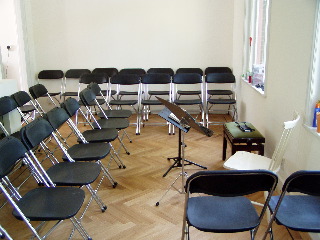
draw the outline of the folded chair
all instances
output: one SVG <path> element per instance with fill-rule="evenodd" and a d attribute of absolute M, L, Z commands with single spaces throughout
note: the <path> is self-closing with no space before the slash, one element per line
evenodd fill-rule
<path fill-rule="evenodd" d="M 121 146 L 119 146 L 124 148 L 127 154 L 129 153 L 122 141 L 123 137 L 126 136 L 129 138 L 130 142 L 132 142 L 127 134 L 125 130 L 129 125 L 129 120 L 125 118 L 108 118 L 105 114 L 104 118 L 96 119 L 93 115 L 91 111 L 90 106 L 88 103 L 95 101 L 96 96 L 95 96 L 94 92 L 90 89 L 87 88 L 80 92 L 80 98 L 85 105 L 88 113 L 89 113 L 92 121 L 92 125 L 94 129 L 116 129 L 119 131 L 123 130 L 123 133 L 119 140 L 121 142 Z M 104 113 L 103 109 L 101 109 L 101 112 Z"/>
<path fill-rule="evenodd" d="M 117 181 L 116 183 L 108 170 L 101 161 L 103 159 L 110 153 L 110 144 L 101 142 L 97 143 L 89 143 L 85 141 L 84 144 L 76 144 L 70 147 L 66 145 L 64 146 L 58 145 L 64 153 L 63 160 L 68 161 L 70 156 L 74 161 L 92 161 L 96 162 L 100 165 L 105 177 L 110 181 L 113 187 L 117 187 Z M 64 109 L 57 107 L 47 112 L 43 117 L 49 122 L 52 127 L 55 132 L 65 123 L 73 125 L 73 123 L 69 116 Z"/>
<path fill-rule="evenodd" d="M 283 186 L 281 195 L 277 196 L 272 196 L 269 203 L 269 208 L 272 214 L 270 218 L 268 226 L 263 238 L 265 240 L 269 233 L 272 240 L 273 239 L 272 228 L 273 223 L 275 222 L 286 227 L 291 237 L 293 238 L 289 230 L 290 229 L 294 231 L 320 233 L 320 171 L 311 171 L 301 170 L 290 175 L 286 180 Z"/>
<path fill-rule="evenodd" d="M 250 231 L 251 239 L 254 239 L 267 208 L 267 204 L 277 184 L 278 179 L 276 175 L 272 172 L 264 170 L 255 170 L 251 171 L 203 171 L 195 173 L 188 178 L 186 183 L 185 206 L 183 221 L 182 236 L 181 240 L 186 236 L 190 240 L 190 227 L 193 227 L 201 231 L 217 233 L 232 233 Z M 253 205 L 246 195 L 267 190 L 268 196 L 259 214 Z"/>
<path fill-rule="evenodd" d="M 69 156 L 66 150 L 66 153 L 68 157 L 66 162 L 60 162 L 53 156 L 52 156 L 55 160 L 54 165 L 45 171 L 41 165 L 41 161 L 37 158 L 35 153 L 33 151 L 34 148 L 38 146 L 44 142 L 46 138 L 53 136 L 57 142 L 60 147 L 61 144 L 56 136 L 53 135 L 54 130 L 50 124 L 44 118 L 39 118 L 34 121 L 28 124 L 21 129 L 21 140 L 26 147 L 28 151 L 29 156 L 35 161 L 35 165 L 40 169 L 39 174 L 43 175 L 47 183 L 53 184 L 57 186 L 75 186 L 80 187 L 85 186 L 88 190 L 102 211 L 103 213 L 107 208 L 91 185 L 97 179 L 100 174 L 101 168 L 98 163 L 88 162 L 75 162 L 70 155 Z"/>
<path fill-rule="evenodd" d="M 42 240 L 54 230 L 64 220 L 70 219 L 73 225 L 84 239 L 91 240 L 91 238 L 80 222 L 75 216 L 82 206 L 85 196 L 84 191 L 81 189 L 73 187 L 44 187 L 32 189 L 23 196 L 14 188 L 7 176 L 10 172 L 15 164 L 15 162 L 21 158 L 24 158 L 27 150 L 23 144 L 17 139 L 13 137 L 7 137 L 0 141 L 0 188 L 3 194 L 14 208 L 13 213 L 14 217 L 25 222 L 37 239 Z M 31 224 L 32 221 L 58 221 L 44 236 L 40 236 L 38 231 L 39 229 Z M 16 201 L 13 199 L 12 194 L 19 199 Z M 39 226 L 41 231 L 43 224 L 42 222 Z"/>
<path fill-rule="evenodd" d="M 16 102 L 18 106 L 17 109 L 22 117 L 24 122 L 27 123 L 31 120 L 29 119 L 34 120 L 35 118 L 36 112 L 36 108 L 30 97 L 28 93 L 24 91 L 19 91 L 11 95 L 11 96 Z"/>

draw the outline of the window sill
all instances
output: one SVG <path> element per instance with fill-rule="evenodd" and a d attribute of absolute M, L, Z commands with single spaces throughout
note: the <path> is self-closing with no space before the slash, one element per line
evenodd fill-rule
<path fill-rule="evenodd" d="M 305 124 L 302 125 L 311 133 L 315 136 L 319 138 L 320 140 L 320 133 L 317 133 L 316 128 L 315 127 L 311 127 Z"/>
<path fill-rule="evenodd" d="M 264 96 L 265 96 L 265 91 L 264 91 L 260 88 L 255 87 L 255 86 L 248 82 L 248 80 L 242 77 L 243 82 L 244 82 L 249 86 L 250 86 L 259 93 Z"/>

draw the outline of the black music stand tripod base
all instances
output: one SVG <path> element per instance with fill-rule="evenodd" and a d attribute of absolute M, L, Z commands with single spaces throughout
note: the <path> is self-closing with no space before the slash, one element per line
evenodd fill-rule
<path fill-rule="evenodd" d="M 182 162 L 181 152 L 182 144 L 183 144 L 181 140 L 181 130 L 179 127 L 179 134 L 178 151 L 178 155 L 177 157 L 167 158 L 167 160 L 174 160 L 173 166 L 172 164 L 167 171 L 163 174 L 163 178 L 164 177 L 169 173 L 171 169 L 178 167 L 182 167 L 182 165 L 181 160 Z M 199 164 L 186 159 L 183 160 L 188 163 L 184 163 L 185 167 L 187 165 L 194 165 L 199 167 L 203 169 L 207 169 L 208 168 Z"/>

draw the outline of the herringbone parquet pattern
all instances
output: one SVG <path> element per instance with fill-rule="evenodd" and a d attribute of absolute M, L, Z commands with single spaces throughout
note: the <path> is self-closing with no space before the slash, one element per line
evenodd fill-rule
<path fill-rule="evenodd" d="M 115 189 L 105 178 L 99 189 L 98 193 L 106 204 L 108 208 L 104 214 L 100 211 L 95 202 L 92 202 L 82 221 L 84 226 L 93 239 L 106 240 L 176 240 L 181 238 L 181 233 L 184 199 L 184 195 L 171 188 L 168 193 L 161 201 L 159 207 L 154 206 L 181 171 L 180 168 L 175 168 L 165 177 L 161 177 L 172 163 L 166 159 L 177 155 L 178 135 L 168 135 L 166 126 L 145 126 L 141 131 L 141 135 L 135 136 L 135 127 L 131 126 L 127 130 L 134 143 L 125 142 L 131 154 L 127 156 L 122 149 L 120 154 L 127 168 L 119 169 L 115 163 L 111 161 L 110 172 L 119 184 Z M 205 166 L 210 170 L 222 169 L 221 153 L 222 149 L 222 126 L 210 126 L 215 133 L 210 139 L 193 130 L 185 135 L 185 142 L 187 146 L 185 153 L 186 158 Z M 12 208 L 8 204 L 0 210 L 1 225 L 7 229 L 14 239 L 26 239 L 31 236 L 24 223 L 13 218 L 11 214 Z M 198 240 L 207 239 L 250 239 L 248 232 L 233 234 L 222 234 L 204 233 L 191 228 L 191 237 Z M 48 239 L 67 239 L 71 230 L 70 222 L 66 221 L 57 228 Z M 275 239 L 290 239 L 286 230 L 282 227 L 275 226 Z M 186 171 L 189 175 L 202 169 L 196 166 L 187 166 Z M 37 186 L 31 178 L 21 189 L 26 189 Z M 165 122 L 156 115 L 152 115 L 149 123 L 156 121 Z M 265 229 L 266 220 L 257 235 L 257 239 L 261 238 L 262 234 Z M 67 135 L 69 127 L 63 126 L 62 134 Z M 181 189 L 182 183 L 180 178 L 175 186 Z M 72 239 L 83 239 L 76 232 Z M 75 136 L 68 140 L 71 145 L 75 143 Z M 262 199 L 261 195 L 253 195 L 254 200 Z M 302 239 L 299 234 L 294 233 L 294 239 Z M 81 130 L 88 129 L 90 127 L 81 125 Z M 105 165 L 110 161 L 108 157 L 104 161 Z M 56 152 L 57 157 L 61 156 L 61 152 Z"/>

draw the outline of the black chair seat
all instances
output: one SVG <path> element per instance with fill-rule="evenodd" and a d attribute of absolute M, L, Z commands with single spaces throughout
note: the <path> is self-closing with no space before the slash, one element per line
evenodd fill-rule
<path fill-rule="evenodd" d="M 129 125 L 129 120 L 124 118 L 112 118 L 108 119 L 101 119 L 97 120 L 98 124 L 102 127 L 100 128 L 105 128 L 109 129 L 111 128 L 121 130 L 119 129 L 124 129 L 128 127 Z M 99 129 L 96 123 L 93 123 L 93 127 L 96 129 Z"/>
<path fill-rule="evenodd" d="M 47 171 L 47 173 L 51 179 L 53 183 L 54 183 L 58 186 L 81 186 L 90 184 L 96 180 L 99 175 L 102 167 L 98 164 L 93 162 L 62 162 L 51 167 Z"/>
<path fill-rule="evenodd" d="M 211 104 L 236 104 L 236 100 L 234 99 L 208 99 L 207 102 Z"/>
<path fill-rule="evenodd" d="M 27 113 L 35 111 L 35 109 L 33 105 L 23 105 L 25 106 L 21 106 L 20 109 L 23 113 Z"/>
<path fill-rule="evenodd" d="M 30 191 L 20 199 L 17 203 L 18 206 L 27 218 L 32 221 L 39 221 L 62 220 L 74 217 L 81 207 L 83 203 L 85 195 L 84 191 L 82 189 L 71 187 L 61 187 L 53 188 L 44 187 L 40 188 L 34 189 Z M 22 220 L 20 214 L 15 210 L 13 210 L 13 214 L 17 219 Z"/>
<path fill-rule="evenodd" d="M 128 95 L 126 96 L 138 95 L 138 92 L 136 91 L 121 91 L 120 90 L 119 95 Z"/>
<path fill-rule="evenodd" d="M 104 99 L 97 99 L 99 105 L 102 105 L 106 103 Z M 87 105 L 91 106 L 95 106 L 97 104 L 94 102 L 95 101 L 91 102 Z M 78 102 L 81 106 L 85 106 L 81 100 L 78 101 Z"/>
<path fill-rule="evenodd" d="M 233 93 L 233 91 L 229 90 L 207 90 L 207 93 L 210 95 L 232 95 Z"/>
<path fill-rule="evenodd" d="M 104 112 L 108 118 L 129 118 L 132 114 L 133 113 L 129 110 L 104 110 Z M 104 116 L 102 112 L 101 112 L 99 114 L 98 112 L 98 116 L 101 118 L 104 118 Z"/>
<path fill-rule="evenodd" d="M 60 92 L 51 92 L 49 93 L 51 96 L 55 96 L 60 95 Z"/>
<path fill-rule="evenodd" d="M 96 129 L 84 131 L 82 134 L 86 140 L 90 143 L 99 142 L 110 142 L 115 140 L 118 136 L 118 131 L 115 129 L 109 128 L 111 129 L 104 128 L 106 129 Z M 81 142 L 80 138 L 76 141 Z"/>
<path fill-rule="evenodd" d="M 66 92 L 61 95 L 63 96 L 76 96 L 74 97 L 78 96 L 78 93 L 77 92 Z"/>
<path fill-rule="evenodd" d="M 320 197 L 314 196 L 292 195 L 286 195 L 282 201 L 276 216 L 277 223 L 284 225 L 289 228 L 296 231 L 315 232 L 320 232 Z M 280 196 L 273 196 L 268 204 L 274 213 L 275 208 Z"/>
<path fill-rule="evenodd" d="M 168 91 L 149 91 L 149 93 L 148 91 L 149 95 L 169 95 L 170 92 Z"/>
<path fill-rule="evenodd" d="M 104 158 L 109 154 L 110 150 L 110 145 L 106 143 L 90 143 L 88 144 L 78 144 L 74 145 L 67 150 L 68 153 L 74 161 L 91 161 L 100 160 Z M 68 159 L 65 155 L 61 158 L 63 158 L 63 160 L 68 161 Z"/>
<path fill-rule="evenodd" d="M 138 100 L 112 100 L 108 103 L 111 105 L 136 105 L 138 102 Z"/>
<path fill-rule="evenodd" d="M 143 105 L 162 105 L 162 103 L 160 101 L 156 100 L 142 100 L 141 103 Z"/>
<path fill-rule="evenodd" d="M 226 197 L 207 196 L 203 197 L 190 198 L 188 202 L 187 217 L 187 221 L 193 226 L 201 231 L 222 233 L 231 232 L 246 231 L 255 228 L 259 223 L 259 217 L 257 213 L 250 200 L 242 196 L 230 198 Z M 213 216 L 217 216 L 216 218 Z"/>
<path fill-rule="evenodd" d="M 201 91 L 185 91 L 179 90 L 176 92 L 180 95 L 200 95 L 201 93 Z"/>
<path fill-rule="evenodd" d="M 197 105 L 202 104 L 202 103 L 201 99 L 192 99 L 188 100 L 175 100 L 174 103 L 178 105 Z"/>

